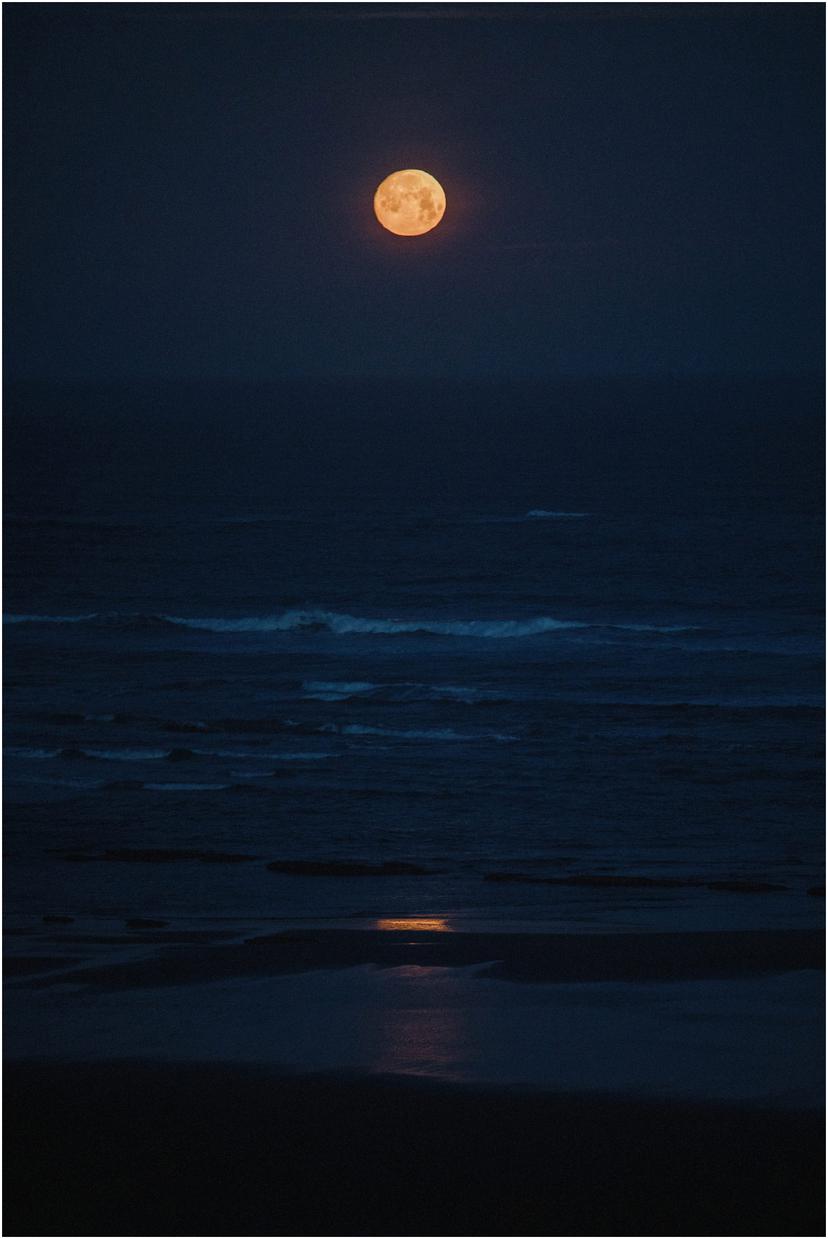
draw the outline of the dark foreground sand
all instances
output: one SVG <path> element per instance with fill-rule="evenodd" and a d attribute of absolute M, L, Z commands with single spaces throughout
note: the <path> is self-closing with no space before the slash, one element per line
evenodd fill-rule
<path fill-rule="evenodd" d="M 5 1235 L 778 1235 L 822 1235 L 823 1115 L 741 1107 L 473 1089 L 412 1080 L 293 1076 L 234 1066 L 115 1063 L 88 1065 L 28 1062 L 6 1068 Z"/>

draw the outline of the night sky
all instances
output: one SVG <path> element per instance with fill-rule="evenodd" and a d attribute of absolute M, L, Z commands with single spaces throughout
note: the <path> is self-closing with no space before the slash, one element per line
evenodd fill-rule
<path fill-rule="evenodd" d="M 440 375 L 465 377 L 577 374 L 810 372 L 820 369 L 823 343 L 823 8 L 822 4 L 341 5 L 16 4 L 5 4 L 6 254 L 6 366 L 9 379 L 85 380 Z M 443 224 L 426 236 L 406 240 L 383 231 L 372 214 L 372 193 L 383 176 L 400 167 L 424 167 L 442 182 L 449 202 Z"/>

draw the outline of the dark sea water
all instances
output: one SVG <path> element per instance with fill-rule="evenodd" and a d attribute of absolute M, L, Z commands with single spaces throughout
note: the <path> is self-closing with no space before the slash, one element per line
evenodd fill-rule
<path fill-rule="evenodd" d="M 6 909 L 13 922 L 52 913 L 100 919 L 146 916 L 181 921 L 439 916 L 454 924 L 538 922 L 574 930 L 801 926 L 819 920 L 822 900 L 806 892 L 822 880 L 822 417 L 819 385 L 793 381 L 722 383 L 679 380 L 546 385 L 399 384 L 13 389 L 6 398 Z M 426 873 L 299 877 L 266 869 L 276 860 L 411 864 Z M 241 861 L 107 859 L 105 854 L 151 849 L 246 855 Z M 779 885 L 768 891 L 709 889 L 709 882 Z"/>

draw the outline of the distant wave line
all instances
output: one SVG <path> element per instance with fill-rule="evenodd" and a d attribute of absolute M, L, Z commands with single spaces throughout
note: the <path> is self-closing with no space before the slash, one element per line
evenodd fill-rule
<path fill-rule="evenodd" d="M 507 694 L 456 685 L 433 685 L 426 683 L 410 681 L 391 683 L 379 683 L 360 681 L 325 681 L 307 680 L 302 683 L 305 699 L 332 702 L 345 701 L 352 697 L 389 700 L 402 704 L 413 701 L 448 701 L 469 704 L 486 703 L 510 700 Z"/>
<path fill-rule="evenodd" d="M 549 510 L 538 508 L 534 508 L 521 515 L 510 515 L 486 516 L 473 518 L 472 523 L 481 524 L 511 524 L 549 520 L 559 520 L 566 521 L 586 519 L 592 517 L 595 513 L 582 511 Z"/>
<path fill-rule="evenodd" d="M 49 615 L 5 615 L 4 624 L 69 624 L 88 623 L 102 627 L 133 629 L 173 627 L 216 633 L 257 633 L 326 630 L 335 635 L 425 635 L 490 639 L 522 638 L 562 631 L 598 628 L 638 632 L 671 633 L 697 631 L 697 625 L 594 623 L 543 616 L 524 619 L 402 619 L 378 617 L 362 617 L 316 608 L 287 610 L 279 614 L 241 617 L 187 617 L 163 614 L 94 613 L 77 616 Z"/>

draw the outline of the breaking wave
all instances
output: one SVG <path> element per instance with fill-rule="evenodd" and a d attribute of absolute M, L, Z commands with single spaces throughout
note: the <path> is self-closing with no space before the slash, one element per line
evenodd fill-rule
<path fill-rule="evenodd" d="M 185 617 L 168 615 L 114 614 L 95 613 L 82 616 L 6 615 L 3 622 L 15 624 L 89 624 L 97 627 L 141 630 L 145 629 L 176 628 L 216 633 L 287 633 L 297 631 L 326 631 L 336 635 L 424 635 L 484 639 L 522 638 L 569 630 L 600 628 L 626 631 L 664 633 L 691 631 L 693 626 L 679 625 L 619 624 L 592 624 L 575 620 L 563 620 L 548 616 L 519 619 L 403 619 L 359 616 L 313 608 L 304 610 L 292 609 L 273 615 L 238 617 Z"/>
<path fill-rule="evenodd" d="M 209 791 L 220 791 L 227 790 L 232 786 L 228 784 L 202 783 L 146 783 L 143 785 L 145 790 L 168 792 Z"/>
<path fill-rule="evenodd" d="M 331 702 L 340 702 L 352 699 L 388 701 L 396 703 L 423 701 L 445 701 L 472 704 L 505 700 L 506 694 L 456 685 L 434 685 L 416 682 L 385 683 L 307 680 L 302 683 L 304 699 Z"/>
<path fill-rule="evenodd" d="M 13 615 L 4 615 L 3 620 L 4 624 L 50 624 L 83 623 L 95 622 L 99 617 L 97 613 L 74 616 L 52 615 L 33 615 L 29 614 Z"/>
<path fill-rule="evenodd" d="M 588 626 L 576 621 L 567 621 L 546 617 L 524 620 L 482 620 L 388 619 L 380 617 L 362 617 L 310 608 L 310 610 L 290 610 L 278 615 L 235 619 L 213 618 L 186 619 L 181 617 L 164 617 L 173 623 L 196 629 L 217 632 L 287 632 L 297 630 L 327 630 L 336 635 L 427 635 L 490 638 L 520 637 Z"/>
<path fill-rule="evenodd" d="M 321 725 L 317 730 L 323 734 L 333 734 L 353 736 L 376 736 L 415 740 L 468 741 L 474 741 L 483 739 L 503 741 L 513 741 L 518 738 L 513 735 L 495 733 L 471 734 L 459 733 L 451 729 L 423 729 L 405 730 L 358 724 L 344 724 L 331 723 Z"/>
<path fill-rule="evenodd" d="M 224 749 L 213 749 L 125 748 L 116 750 L 92 748 L 39 748 L 20 746 L 5 746 L 3 750 L 3 756 L 35 760 L 65 759 L 70 760 L 143 762 L 148 761 L 180 762 L 205 758 L 239 761 L 251 760 L 273 762 L 312 761 L 327 760 L 338 755 L 330 752 L 306 752 Z M 307 730 L 320 734 L 332 730 L 323 724 Z M 364 734 L 360 730 L 348 733 L 347 729 L 343 729 L 343 734 Z M 291 730 L 289 724 L 283 724 L 283 730 Z"/>
<path fill-rule="evenodd" d="M 560 511 L 553 511 L 541 509 L 531 509 L 526 514 L 526 519 L 574 519 L 587 518 L 593 514 L 586 512 Z"/>

